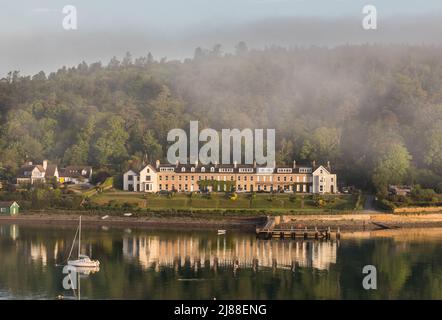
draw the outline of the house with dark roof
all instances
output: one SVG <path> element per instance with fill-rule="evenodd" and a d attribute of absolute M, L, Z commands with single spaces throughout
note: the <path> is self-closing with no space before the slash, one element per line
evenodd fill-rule
<path fill-rule="evenodd" d="M 60 170 L 60 175 L 59 179 L 60 183 L 72 183 L 77 184 L 88 183 L 91 181 L 92 177 L 93 170 L 91 166 L 72 165 Z"/>
<path fill-rule="evenodd" d="M 57 165 L 48 164 L 48 160 L 44 160 L 42 164 L 33 164 L 31 161 L 21 167 L 18 172 L 17 178 L 16 179 L 18 184 L 33 184 L 44 183 L 50 180 L 50 179 L 54 179 L 58 180 L 59 175 Z"/>

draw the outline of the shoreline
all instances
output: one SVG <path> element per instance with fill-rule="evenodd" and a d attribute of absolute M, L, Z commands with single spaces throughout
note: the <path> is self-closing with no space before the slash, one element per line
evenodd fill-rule
<path fill-rule="evenodd" d="M 196 217 L 136 217 L 110 216 L 106 219 L 102 219 L 100 215 L 88 215 L 83 213 L 79 214 L 73 213 L 67 214 L 34 213 L 30 214 L 23 214 L 16 216 L 0 216 L 0 224 L 12 224 L 31 225 L 33 224 L 74 226 L 78 224 L 78 220 L 80 215 L 82 216 L 82 224 L 87 227 L 105 226 L 120 227 L 133 227 L 151 229 L 174 230 L 214 230 L 223 229 L 249 231 L 255 231 L 256 228 L 266 222 L 266 218 L 261 216 L 227 217 L 215 217 L 211 219 Z"/>
<path fill-rule="evenodd" d="M 15 216 L 0 216 L 0 224 L 35 224 L 65 226 L 77 225 L 80 214 L 85 226 L 137 227 L 150 229 L 181 230 L 212 230 L 223 229 L 230 230 L 255 231 L 256 227 L 261 227 L 267 222 L 267 217 L 263 215 L 225 216 L 218 215 L 190 216 L 169 216 L 129 217 L 109 215 L 107 219 L 101 219 L 103 215 L 93 214 L 86 212 L 28 212 Z M 301 215 L 279 215 L 280 226 L 299 228 L 325 228 L 329 227 L 333 230 L 339 229 L 345 232 L 389 229 L 432 228 L 442 227 L 442 213 L 420 214 L 394 214 L 372 212 L 368 213 Z"/>

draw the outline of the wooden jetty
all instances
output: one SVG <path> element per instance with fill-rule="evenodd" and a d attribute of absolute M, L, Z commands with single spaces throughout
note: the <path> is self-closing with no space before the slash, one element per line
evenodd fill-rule
<path fill-rule="evenodd" d="M 315 228 L 309 229 L 306 227 L 302 229 L 290 227 L 281 228 L 275 225 L 275 220 L 270 218 L 269 218 L 265 226 L 261 228 L 256 228 L 256 234 L 258 238 L 263 239 L 271 239 L 275 238 L 284 239 L 317 239 L 330 240 L 333 233 L 336 239 L 340 239 L 340 229 L 332 231 L 330 227 L 322 229 Z"/>

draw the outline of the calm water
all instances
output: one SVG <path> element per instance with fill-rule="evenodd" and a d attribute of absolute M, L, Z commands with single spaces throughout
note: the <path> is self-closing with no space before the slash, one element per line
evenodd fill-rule
<path fill-rule="evenodd" d="M 100 271 L 80 277 L 81 299 L 214 299 L 320 299 L 442 299 L 442 229 L 397 231 L 345 234 L 340 241 L 270 241 L 256 240 L 254 234 L 244 233 L 229 233 L 225 236 L 217 236 L 215 232 L 175 232 L 93 227 L 84 229 L 82 251 L 101 261 Z M 69 298 L 78 298 L 78 291 L 63 289 L 63 268 L 57 265 L 67 258 L 76 229 L 69 227 L 6 225 L 0 224 L 0 299 L 53 299 L 59 295 Z M 378 272 L 378 291 L 367 291 L 362 288 L 362 267 L 368 264 L 376 265 Z"/>

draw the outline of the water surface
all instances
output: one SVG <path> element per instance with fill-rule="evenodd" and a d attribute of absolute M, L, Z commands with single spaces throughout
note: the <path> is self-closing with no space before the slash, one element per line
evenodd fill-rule
<path fill-rule="evenodd" d="M 64 290 L 62 283 L 65 276 L 61 265 L 65 262 L 71 248 L 76 228 L 63 226 L 25 225 L 0 224 L 0 299 L 54 299 L 61 294 L 65 298 L 84 299 L 319 299 L 442 299 L 442 229 L 427 229 L 344 234 L 340 241 L 325 241 L 257 240 L 252 233 L 229 232 L 224 236 L 218 236 L 216 232 L 186 231 L 155 231 L 143 229 L 106 228 L 96 227 L 83 229 L 82 251 L 101 261 L 100 271 L 80 277 L 80 290 Z M 378 290 L 365 290 L 362 286 L 362 268 L 366 265 L 376 265 L 378 272 Z"/>

